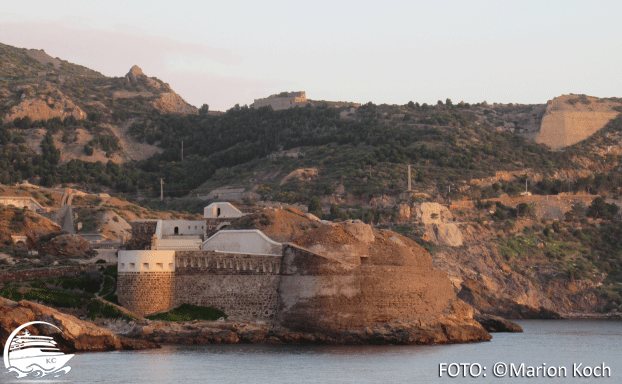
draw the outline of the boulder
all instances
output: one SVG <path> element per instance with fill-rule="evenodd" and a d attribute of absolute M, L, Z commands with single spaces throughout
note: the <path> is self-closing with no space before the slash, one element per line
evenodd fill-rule
<path fill-rule="evenodd" d="M 52 239 L 47 246 L 44 246 L 41 250 L 41 252 L 50 254 L 59 257 L 74 257 L 87 254 L 90 251 L 89 244 L 85 239 L 78 235 L 74 234 L 63 234 Z"/>
<path fill-rule="evenodd" d="M 474 315 L 474 319 L 480 323 L 488 332 L 523 332 L 523 329 L 517 324 L 501 317 L 492 315 L 480 314 Z"/>

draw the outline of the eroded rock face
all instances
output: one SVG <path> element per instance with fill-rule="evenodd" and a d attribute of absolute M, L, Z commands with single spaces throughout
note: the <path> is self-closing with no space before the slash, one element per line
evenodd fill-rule
<path fill-rule="evenodd" d="M 426 229 L 427 241 L 432 241 L 437 244 L 441 245 L 450 246 L 461 246 L 463 243 L 463 237 L 461 232 L 457 225 L 452 223 L 444 223 L 442 224 L 429 224 L 425 226 Z"/>
<path fill-rule="evenodd" d="M 86 119 L 86 113 L 65 96 L 62 92 L 46 83 L 39 85 L 23 86 L 16 88 L 14 92 L 7 95 L 4 98 L 8 99 L 14 96 L 14 93 L 21 93 L 20 99 L 19 103 L 11 108 L 6 114 L 2 120 L 6 123 L 17 118 L 23 118 L 27 116 L 33 121 L 42 120 L 46 120 L 58 117 L 62 119 L 71 116 L 78 120 Z"/>
<path fill-rule="evenodd" d="M 159 348 L 157 344 L 147 341 L 130 339 L 126 337 L 116 335 L 109 331 L 98 327 L 88 322 L 82 321 L 73 316 L 64 314 L 45 306 L 24 300 L 17 303 L 0 297 L 0 345 L 4 345 L 10 335 L 16 328 L 25 323 L 35 321 L 43 321 L 53 324 L 62 330 L 62 334 L 55 329 L 50 329 L 51 327 L 35 325 L 27 328 L 33 335 L 39 335 L 54 336 L 60 350 L 66 352 L 106 351 L 113 350 Z"/>
<path fill-rule="evenodd" d="M 53 238 L 47 246 L 41 249 L 42 252 L 51 254 L 58 257 L 73 257 L 86 254 L 90 251 L 88 242 L 80 236 L 75 234 L 64 234 Z"/>
<path fill-rule="evenodd" d="M 445 207 L 437 203 L 423 203 L 412 207 L 414 208 L 415 220 L 419 221 L 426 225 L 431 224 L 441 224 L 452 220 L 453 216 L 449 210 Z"/>
<path fill-rule="evenodd" d="M 413 207 L 413 211 L 415 216 L 415 220 L 419 221 L 425 225 L 426 230 L 424 236 L 425 241 L 431 241 L 439 245 L 452 246 L 459 246 L 463 244 L 463 237 L 461 232 L 457 225 L 453 223 L 453 215 L 449 209 L 437 203 L 422 203 Z"/>

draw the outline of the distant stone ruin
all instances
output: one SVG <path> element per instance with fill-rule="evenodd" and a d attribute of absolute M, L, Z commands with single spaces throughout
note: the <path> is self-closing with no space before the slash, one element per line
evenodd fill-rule
<path fill-rule="evenodd" d="M 257 109 L 258 108 L 266 106 L 272 106 L 273 110 L 281 110 L 295 107 L 296 106 L 305 106 L 307 102 L 306 94 L 304 90 L 299 92 L 283 92 L 279 94 L 272 95 L 266 98 L 256 99 L 254 101 L 253 108 Z"/>

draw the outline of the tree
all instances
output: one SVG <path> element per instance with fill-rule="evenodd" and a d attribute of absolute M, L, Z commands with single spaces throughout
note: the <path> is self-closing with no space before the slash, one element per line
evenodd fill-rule
<path fill-rule="evenodd" d="M 203 104 L 199 109 L 199 115 L 204 116 L 208 115 L 209 107 L 209 105 L 207 104 Z"/>
<path fill-rule="evenodd" d="M 413 101 L 409 101 L 407 105 L 409 109 L 415 109 L 415 103 Z"/>
<path fill-rule="evenodd" d="M 85 144 L 84 147 L 84 151 L 87 156 L 89 156 L 93 155 L 94 149 L 90 146 L 87 144 Z"/>
<path fill-rule="evenodd" d="M 445 104 L 450 107 L 454 105 L 453 104 L 451 100 L 452 99 L 447 98 Z"/>
<path fill-rule="evenodd" d="M 607 220 L 611 220 L 618 212 L 620 208 L 616 204 L 612 203 L 610 204 L 606 203 L 603 197 L 599 196 L 593 200 L 591 204 L 588 209 L 588 216 L 595 218 L 601 218 Z"/>
<path fill-rule="evenodd" d="M 314 197 L 310 199 L 308 207 L 308 211 L 318 217 L 321 218 L 322 214 L 322 206 L 321 201 L 319 197 Z"/>

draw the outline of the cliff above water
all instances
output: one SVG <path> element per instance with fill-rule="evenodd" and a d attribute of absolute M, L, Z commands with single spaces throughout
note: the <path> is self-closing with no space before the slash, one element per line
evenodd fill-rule
<path fill-rule="evenodd" d="M 41 335 L 54 336 L 59 348 L 64 352 L 76 352 L 99 351 L 158 348 L 157 344 L 149 341 L 137 340 L 117 335 L 107 330 L 98 327 L 88 322 L 80 320 L 73 316 L 62 313 L 54 309 L 38 304 L 24 300 L 16 302 L 0 297 L 0 345 L 4 345 L 12 331 L 23 324 L 34 321 L 44 321 L 55 325 L 62 330 L 62 333 L 48 333 L 47 327 L 32 326 L 28 328 L 33 335 Z"/>

